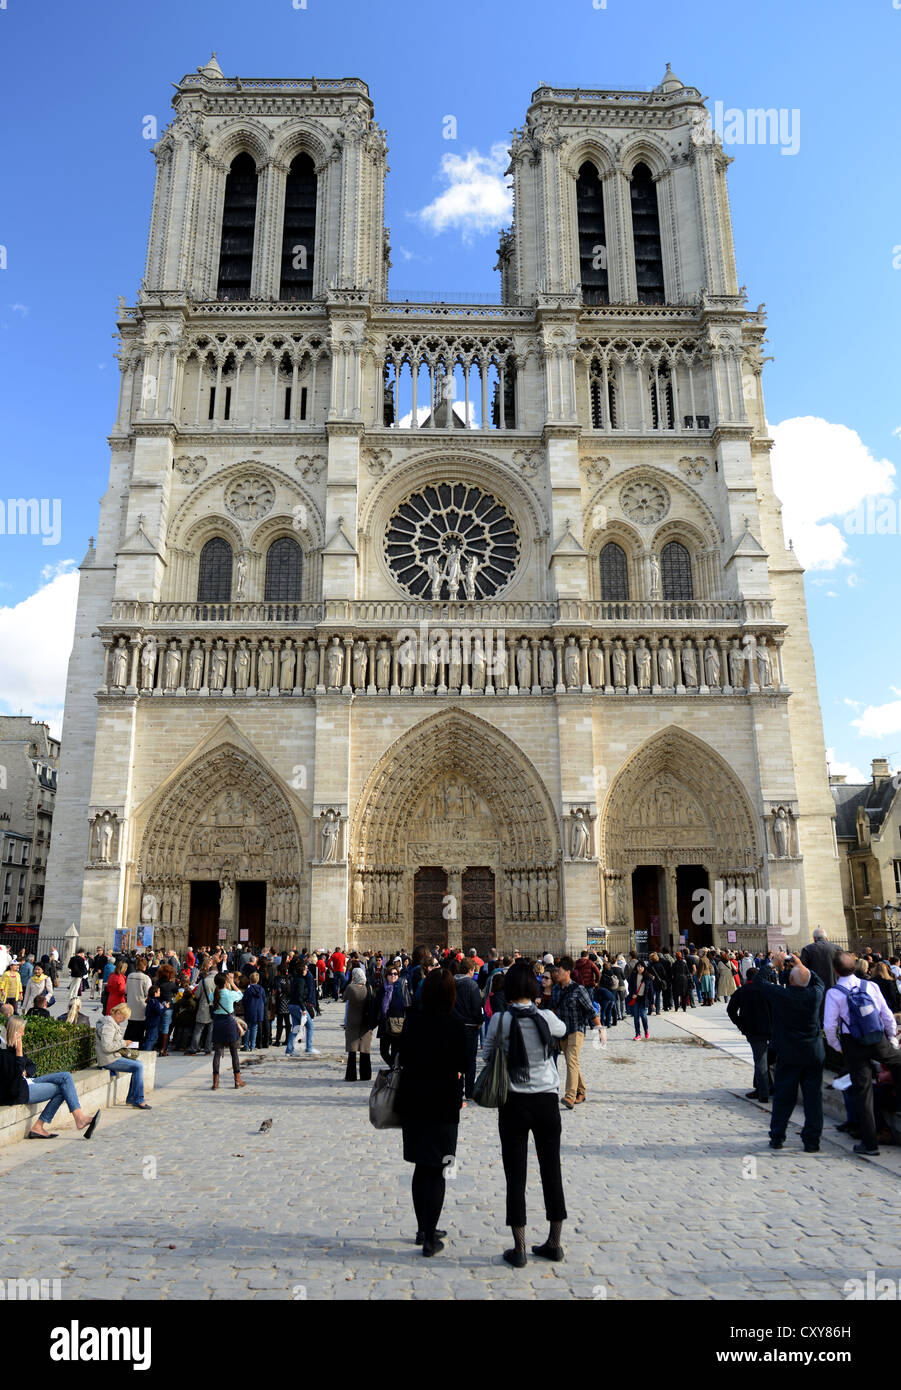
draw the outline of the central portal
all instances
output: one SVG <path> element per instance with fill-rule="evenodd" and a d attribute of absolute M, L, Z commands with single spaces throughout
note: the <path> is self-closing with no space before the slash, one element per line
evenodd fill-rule
<path fill-rule="evenodd" d="M 442 867 L 428 866 L 417 870 L 414 877 L 414 944 L 423 944 L 431 948 L 438 947 L 443 949 L 448 946 L 448 923 L 444 913 L 448 881 L 447 873 Z"/>
<path fill-rule="evenodd" d="M 490 867 L 472 867 L 465 870 L 462 876 L 462 946 L 465 955 L 473 947 L 482 959 L 486 959 L 489 951 L 496 943 L 495 890 L 495 875 Z"/>

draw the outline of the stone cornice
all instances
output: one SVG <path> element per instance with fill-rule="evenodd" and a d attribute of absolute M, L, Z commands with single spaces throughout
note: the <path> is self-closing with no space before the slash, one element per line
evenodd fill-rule
<path fill-rule="evenodd" d="M 365 429 L 361 422 L 347 421 L 327 421 L 325 428 L 327 437 L 353 437 L 362 438 Z"/>
<path fill-rule="evenodd" d="M 754 433 L 754 428 L 751 423 L 745 424 L 720 424 L 715 427 L 711 436 L 711 444 L 715 449 L 721 443 L 737 440 L 750 442 Z"/>
<path fill-rule="evenodd" d="M 135 438 L 147 437 L 152 438 L 166 438 L 174 442 L 178 435 L 177 427 L 172 422 L 134 422 L 131 427 Z"/>
<path fill-rule="evenodd" d="M 546 445 L 550 439 L 570 439 L 578 442 L 581 438 L 583 426 L 578 423 L 563 422 L 559 423 L 549 422 L 544 425 L 542 433 L 542 440 Z"/>

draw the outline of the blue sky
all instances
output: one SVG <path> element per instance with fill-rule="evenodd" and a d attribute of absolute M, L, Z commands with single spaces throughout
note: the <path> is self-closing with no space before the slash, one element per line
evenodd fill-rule
<path fill-rule="evenodd" d="M 739 276 L 753 305 L 766 301 L 773 362 L 764 377 L 770 423 L 809 421 L 777 432 L 778 485 L 808 569 L 807 591 L 826 732 L 837 763 L 867 769 L 870 757 L 884 753 L 901 766 L 901 679 L 893 639 L 900 530 L 895 472 L 901 454 L 897 332 L 901 277 L 901 191 L 897 177 L 900 11 L 888 0 L 853 7 L 836 3 L 730 5 L 629 0 L 572 0 L 439 4 L 345 0 L 270 0 L 159 1 L 151 7 L 108 0 L 79 5 L 8 0 L 0 12 L 1 244 L 7 261 L 0 274 L 3 465 L 0 493 L 61 499 L 59 544 L 43 545 L 39 536 L 0 536 L 0 707 L 56 719 L 69 641 L 72 580 L 64 572 L 83 557 L 106 483 L 117 374 L 112 337 L 116 296 L 134 300 L 142 273 L 154 175 L 145 117 L 167 124 L 172 83 L 217 52 L 224 72 L 249 76 L 359 76 L 367 81 L 390 146 L 386 212 L 393 244 L 392 298 L 414 290 L 494 291 L 499 145 L 523 120 L 532 90 L 542 82 L 581 87 L 648 88 L 660 81 L 667 60 L 683 81 L 729 108 L 774 107 L 800 112 L 800 149 L 787 157 L 778 147 L 734 145 L 729 178 Z M 887 535 L 845 535 L 841 516 L 867 493 L 893 499 L 879 514 Z M 450 190 L 443 231 L 418 214 Z M 443 139 L 448 114 L 456 117 L 457 141 Z M 35 651 L 34 638 L 43 625 L 52 636 Z"/>

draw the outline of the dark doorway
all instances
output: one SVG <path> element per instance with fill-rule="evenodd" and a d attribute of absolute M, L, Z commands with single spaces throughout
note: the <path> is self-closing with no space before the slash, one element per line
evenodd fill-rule
<path fill-rule="evenodd" d="M 448 944 L 448 922 L 444 915 L 444 899 L 447 893 L 447 874 L 443 868 L 432 866 L 417 869 L 414 879 L 414 944 L 445 948 Z"/>
<path fill-rule="evenodd" d="M 713 925 L 709 922 L 696 922 L 693 918 L 693 913 L 698 906 L 697 901 L 693 901 L 693 894 L 700 889 L 709 890 L 709 877 L 705 867 L 697 865 L 683 865 L 677 867 L 676 875 L 677 891 L 677 906 L 680 938 L 684 933 L 687 945 L 693 943 L 698 946 L 714 946 Z M 712 903 L 704 914 L 708 918 L 712 916 Z"/>
<path fill-rule="evenodd" d="M 239 881 L 237 885 L 238 891 L 238 917 L 239 939 L 258 949 L 268 944 L 264 939 L 266 920 L 266 881 Z M 240 934 L 245 931 L 248 933 L 246 937 Z"/>
<path fill-rule="evenodd" d="M 191 881 L 191 890 L 189 929 L 188 939 L 190 944 L 199 948 L 217 946 L 220 904 L 220 886 L 218 881 Z"/>
<path fill-rule="evenodd" d="M 660 885 L 661 867 L 654 865 L 642 865 L 635 869 L 632 876 L 632 887 L 635 951 L 640 957 L 660 949 L 664 927 L 662 923 L 662 897 Z"/>
<path fill-rule="evenodd" d="M 472 867 L 465 870 L 462 877 L 462 947 L 464 954 L 474 947 L 479 956 L 486 960 L 490 948 L 495 945 L 495 876 L 493 870 L 487 867 Z"/>

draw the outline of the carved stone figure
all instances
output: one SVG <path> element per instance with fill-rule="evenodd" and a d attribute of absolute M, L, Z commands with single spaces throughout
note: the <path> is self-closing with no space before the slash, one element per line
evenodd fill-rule
<path fill-rule="evenodd" d="M 774 812 L 773 827 L 773 834 L 777 857 L 787 859 L 790 855 L 790 826 L 785 807 L 780 807 Z"/>
<path fill-rule="evenodd" d="M 157 651 L 157 644 L 151 636 L 144 644 L 141 654 L 141 689 L 146 690 L 153 690 Z"/>
<path fill-rule="evenodd" d="M 188 657 L 188 675 L 187 688 L 196 692 L 202 688 L 203 679 L 204 653 L 200 641 L 195 639 Z"/>
<path fill-rule="evenodd" d="M 718 688 L 720 683 L 720 659 L 719 654 L 712 639 L 708 639 L 704 654 L 705 683 L 711 688 Z"/>
<path fill-rule="evenodd" d="M 353 916 L 355 920 L 360 920 L 363 914 L 364 900 L 364 888 L 362 875 L 358 872 L 354 877 L 353 886 Z"/>
<path fill-rule="evenodd" d="M 682 651 L 682 665 L 685 688 L 697 688 L 698 684 L 697 662 L 695 650 L 688 640 Z"/>
<path fill-rule="evenodd" d="M 340 688 L 342 684 L 344 661 L 344 654 L 338 637 L 333 637 L 332 642 L 327 651 L 327 684 L 329 688 Z"/>
<path fill-rule="evenodd" d="M 594 638 L 591 643 L 588 655 L 589 675 L 591 686 L 596 689 L 602 688 L 604 684 L 604 670 L 603 651 L 599 644 L 598 639 Z"/>
<path fill-rule="evenodd" d="M 365 642 L 359 639 L 355 643 L 353 649 L 353 683 L 356 690 L 360 691 L 365 690 L 368 660 L 368 655 Z"/>
<path fill-rule="evenodd" d="M 112 859 L 112 849 L 114 834 L 114 827 L 108 811 L 98 824 L 97 838 L 98 842 L 98 857 L 101 863 L 110 863 Z"/>
<path fill-rule="evenodd" d="M 551 647 L 549 639 L 545 638 L 542 642 L 539 654 L 539 682 L 543 690 L 553 689 L 555 685 L 555 666 L 554 653 Z"/>
<path fill-rule="evenodd" d="M 538 901 L 536 877 L 534 873 L 527 874 L 527 886 L 529 909 L 529 915 L 533 918 L 537 917 L 538 909 Z"/>
<path fill-rule="evenodd" d="M 462 650 L 458 639 L 454 637 L 452 641 L 449 664 L 448 686 L 452 689 L 460 689 L 462 681 Z"/>
<path fill-rule="evenodd" d="M 279 689 L 286 692 L 293 690 L 295 682 L 296 658 L 296 652 L 290 639 L 286 639 L 281 650 L 279 661 L 280 668 L 279 679 Z"/>
<path fill-rule="evenodd" d="M 235 655 L 235 667 L 234 678 L 235 688 L 242 691 L 247 689 L 249 685 L 250 665 L 250 656 L 245 639 L 239 639 Z"/>
<path fill-rule="evenodd" d="M 556 920 L 558 913 L 558 908 L 559 888 L 556 870 L 554 869 L 548 873 L 548 912 L 550 921 Z"/>
<path fill-rule="evenodd" d="M 157 922 L 159 915 L 159 906 L 157 898 L 152 892 L 145 892 L 142 899 L 141 908 L 140 919 L 142 923 L 153 924 Z"/>
<path fill-rule="evenodd" d="M 570 858 L 575 859 L 587 859 L 590 855 L 590 825 L 583 810 L 580 809 L 571 813 L 570 842 Z"/>
<path fill-rule="evenodd" d="M 471 688 L 475 691 L 484 691 L 486 683 L 486 659 L 481 637 L 477 634 L 474 638 L 471 653 Z"/>
<path fill-rule="evenodd" d="M 520 898 L 519 879 L 517 874 L 511 874 L 509 879 L 511 906 L 511 915 L 515 918 L 520 917 Z"/>
<path fill-rule="evenodd" d="M 258 672 L 257 689 L 269 691 L 273 685 L 274 655 L 268 639 L 262 639 L 258 657 Z"/>
<path fill-rule="evenodd" d="M 388 887 L 388 916 L 390 921 L 397 921 L 399 914 L 399 888 L 398 875 L 394 874 L 389 876 Z"/>
<path fill-rule="evenodd" d="M 416 639 L 409 638 L 401 642 L 398 652 L 400 675 L 400 689 L 412 689 L 415 683 L 416 671 Z"/>
<path fill-rule="evenodd" d="M 740 650 L 738 638 L 734 638 L 729 649 L 728 658 L 730 685 L 735 689 L 742 689 L 745 683 L 744 678 L 744 653 Z"/>
<path fill-rule="evenodd" d="M 659 599 L 660 595 L 660 562 L 656 553 L 651 552 L 649 556 L 649 597 L 652 599 Z"/>
<path fill-rule="evenodd" d="M 636 682 L 639 689 L 644 690 L 649 689 L 651 685 L 651 654 L 646 645 L 644 638 L 639 638 L 634 654 L 636 670 Z"/>
<path fill-rule="evenodd" d="M 457 600 L 461 579 L 461 571 L 460 552 L 458 547 L 453 547 L 449 552 L 444 574 L 444 578 L 448 586 L 448 593 L 451 600 Z"/>
<path fill-rule="evenodd" d="M 761 688 L 767 688 L 772 686 L 772 672 L 768 648 L 763 644 L 758 644 L 756 650 L 756 660 L 758 677 L 757 682 Z"/>
<path fill-rule="evenodd" d="M 236 601 L 244 600 L 247 575 L 247 559 L 246 552 L 240 551 L 236 557 L 235 586 L 234 597 Z"/>
<path fill-rule="evenodd" d="M 523 638 L 516 652 L 516 662 L 517 684 L 520 691 L 528 691 L 531 686 L 531 655 L 527 639 Z"/>
<path fill-rule="evenodd" d="M 548 889 L 547 876 L 543 871 L 538 874 L 537 890 L 538 896 L 538 914 L 541 920 L 546 920 L 548 915 Z"/>
<path fill-rule="evenodd" d="M 389 644 L 384 639 L 379 642 L 376 657 L 376 683 L 378 690 L 388 690 L 390 686 L 391 668 L 391 652 Z"/>
<path fill-rule="evenodd" d="M 438 685 L 438 670 L 442 641 L 440 637 L 433 634 L 429 640 L 427 655 L 427 686 L 433 690 Z"/>
<path fill-rule="evenodd" d="M 340 818 L 337 812 L 330 810 L 325 815 L 322 822 L 322 861 L 327 862 L 337 862 L 338 856 L 338 842 L 340 831 Z"/>
<path fill-rule="evenodd" d="M 614 688 L 625 688 L 627 684 L 626 671 L 626 655 L 621 642 L 618 638 L 611 654 L 611 666 Z"/>
<path fill-rule="evenodd" d="M 304 666 L 304 692 L 310 692 L 314 691 L 318 682 L 319 666 L 319 656 L 315 643 L 309 643 L 305 651 L 303 660 Z"/>
<path fill-rule="evenodd" d="M 674 688 L 676 683 L 675 678 L 674 655 L 669 645 L 669 638 L 663 637 L 657 660 L 659 683 L 662 688 Z"/>
<path fill-rule="evenodd" d="M 580 674 L 580 652 L 575 643 L 574 639 L 570 638 L 564 650 L 564 663 L 565 683 L 568 688 L 577 688 L 581 685 Z"/>
<path fill-rule="evenodd" d="M 478 556 L 472 556 L 467 562 L 464 581 L 464 589 L 466 598 L 471 601 L 476 599 L 476 579 L 480 567 Z"/>
<path fill-rule="evenodd" d="M 177 640 L 173 639 L 169 644 L 165 654 L 165 670 L 164 685 L 166 690 L 174 690 L 178 688 L 181 660 L 181 656 Z"/>
<path fill-rule="evenodd" d="M 226 675 L 227 655 L 222 639 L 218 639 L 211 654 L 209 684 L 211 690 L 220 691 L 224 688 Z"/>
<path fill-rule="evenodd" d="M 113 652 L 112 667 L 112 684 L 115 688 L 126 689 L 128 682 L 128 646 L 124 637 L 120 637 L 116 647 Z"/>
<path fill-rule="evenodd" d="M 443 580 L 443 575 L 437 558 L 434 554 L 427 557 L 427 567 L 430 584 L 430 593 L 432 601 L 436 601 L 440 599 L 441 587 Z"/>

